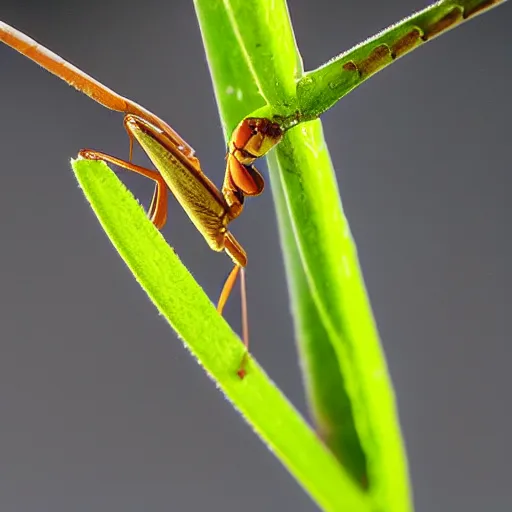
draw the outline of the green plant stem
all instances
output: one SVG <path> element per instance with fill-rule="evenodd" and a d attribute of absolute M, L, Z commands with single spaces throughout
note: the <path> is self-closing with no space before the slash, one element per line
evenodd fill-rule
<path fill-rule="evenodd" d="M 370 497 L 378 510 L 398 512 L 410 510 L 406 464 L 401 443 L 392 391 L 358 264 L 355 249 L 346 220 L 342 212 L 336 183 L 319 121 L 288 130 L 283 141 L 276 150 L 276 159 L 271 167 L 271 174 L 274 196 L 285 198 L 278 203 L 279 224 L 295 314 L 307 315 L 295 320 L 307 385 L 313 411 L 321 416 L 316 418 L 320 431 L 340 461 L 361 488 L 369 487 Z M 272 40 L 281 37 L 278 33 L 264 29 L 278 10 L 263 13 L 259 1 L 229 1 L 230 14 L 224 13 L 225 18 L 238 20 L 236 26 L 227 32 L 220 8 L 211 8 L 211 3 L 195 0 L 220 110 L 225 126 L 233 126 L 251 111 L 261 107 L 260 102 L 245 105 L 246 111 L 217 84 L 217 78 L 226 71 L 226 66 L 218 56 L 228 54 L 233 59 L 233 45 L 243 46 L 236 63 L 239 68 L 229 77 L 230 83 L 251 97 L 254 90 L 269 90 L 277 84 L 285 84 L 296 77 L 290 75 L 290 66 L 279 67 L 276 61 L 270 72 L 265 62 L 266 51 L 251 53 L 253 47 L 275 46 Z M 300 61 L 294 44 L 284 44 L 283 49 L 292 63 Z M 256 40 L 248 35 L 252 30 L 267 37 Z M 322 368 L 321 361 L 326 357 L 332 358 Z M 278 101 L 266 108 L 275 109 L 280 105 Z M 240 30 L 241 26 L 251 27 L 244 32 Z M 251 76 L 261 71 L 269 74 Z M 261 16 L 247 15 L 257 11 Z M 249 54 L 251 61 L 243 63 Z M 238 118 L 232 121 L 235 111 Z"/>
<path fill-rule="evenodd" d="M 283 171 L 278 162 L 276 152 L 272 152 L 268 157 L 269 167 L 277 178 L 272 181 L 272 193 L 276 207 L 281 243 L 283 252 L 295 327 L 296 341 L 299 352 L 303 379 L 307 397 L 319 434 L 358 484 L 367 480 L 367 469 L 366 458 L 359 440 L 354 420 L 354 412 L 339 365 L 331 333 L 326 328 L 312 296 L 297 245 L 280 176 Z"/>
<path fill-rule="evenodd" d="M 285 1 L 253 0 L 244 3 L 237 0 L 223 0 L 224 7 L 240 51 L 252 77 L 265 101 L 282 113 L 288 113 L 296 107 L 296 88 L 295 79 L 302 75 L 303 71 L 302 62 L 296 44 Z M 257 20 L 257 23 L 247 23 L 248 20 Z M 272 34 L 279 34 L 279 37 L 268 37 Z M 276 80 L 265 79 L 271 76 Z"/>
<path fill-rule="evenodd" d="M 407 470 L 396 413 L 392 389 L 358 262 L 357 255 L 348 224 L 341 207 L 334 174 L 319 121 L 314 121 L 290 130 L 282 143 L 276 150 L 279 174 L 272 169 L 273 182 L 280 178 L 303 269 L 313 300 L 324 327 L 329 335 L 328 339 L 317 339 L 313 351 L 324 351 L 323 344 L 330 342 L 337 357 L 338 368 L 351 404 L 346 412 L 352 411 L 359 442 L 365 455 L 368 474 L 367 479 L 363 476 L 361 483 L 369 485 L 369 491 L 379 510 L 398 512 L 410 510 Z M 308 377 L 313 380 L 325 379 L 321 367 L 319 373 Z M 349 452 L 353 457 L 359 451 L 356 443 Z M 337 418 L 333 411 L 327 418 L 336 422 Z M 343 398 L 343 392 L 338 389 L 337 394 Z M 322 395 L 313 399 L 321 402 Z M 296 278 L 300 283 L 301 277 L 299 272 Z"/>
<path fill-rule="evenodd" d="M 334 58 L 322 66 L 305 74 L 297 83 L 297 93 L 301 120 L 315 119 L 352 90 L 363 83 L 367 79 L 405 55 L 429 41 L 468 20 L 484 12 L 505 2 L 507 0 L 441 0 L 391 26 Z"/>

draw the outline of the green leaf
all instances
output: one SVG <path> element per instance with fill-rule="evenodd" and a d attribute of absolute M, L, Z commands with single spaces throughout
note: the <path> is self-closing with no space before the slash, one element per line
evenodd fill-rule
<path fill-rule="evenodd" d="M 504 2 L 506 0 L 441 0 L 391 26 L 336 57 L 317 69 L 306 73 L 297 84 L 298 100 L 301 120 L 308 120 L 316 118 L 352 90 L 373 75 L 425 43 L 483 12 Z"/>
<path fill-rule="evenodd" d="M 71 163 L 77 179 L 105 231 L 121 256 L 149 297 L 217 385 L 269 447 L 318 503 L 327 511 L 368 511 L 367 500 L 347 476 L 333 457 L 302 418 L 255 361 L 249 359 L 247 375 L 242 381 L 236 373 L 245 348 L 168 244 L 147 218 L 143 210 L 131 194 L 103 162 L 76 160 Z"/>

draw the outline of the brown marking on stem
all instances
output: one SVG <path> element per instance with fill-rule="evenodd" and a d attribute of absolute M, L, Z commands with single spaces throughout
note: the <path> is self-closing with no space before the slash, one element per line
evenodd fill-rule
<path fill-rule="evenodd" d="M 381 44 L 372 50 L 368 57 L 359 63 L 358 68 L 362 77 L 366 77 L 374 73 L 383 67 L 388 63 L 393 60 L 392 54 L 389 46 L 385 44 Z"/>
<path fill-rule="evenodd" d="M 462 21 L 464 18 L 463 8 L 459 6 L 455 6 L 455 7 L 436 22 L 430 26 L 425 29 L 425 33 L 422 38 L 425 42 L 445 31 L 454 25 Z"/>
<path fill-rule="evenodd" d="M 484 11 L 492 7 L 497 4 L 501 3 L 504 0 L 486 0 L 471 9 L 466 9 L 464 12 L 464 18 L 466 19 L 475 15 L 479 14 Z"/>
<path fill-rule="evenodd" d="M 391 50 L 393 58 L 397 58 L 410 51 L 421 42 L 421 31 L 417 28 L 413 28 L 410 32 L 404 35 L 391 46 Z"/>
<path fill-rule="evenodd" d="M 348 71 L 354 72 L 354 71 L 359 73 L 359 71 L 357 65 L 352 61 L 347 61 L 349 62 L 345 62 L 342 66 L 343 70 Z"/>

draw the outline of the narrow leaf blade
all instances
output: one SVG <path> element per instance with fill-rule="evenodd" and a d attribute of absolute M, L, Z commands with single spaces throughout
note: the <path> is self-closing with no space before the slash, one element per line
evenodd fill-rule
<path fill-rule="evenodd" d="M 152 225 L 135 199 L 103 162 L 76 160 L 72 164 L 78 182 L 112 243 L 149 297 L 217 385 L 285 466 L 324 509 L 329 511 L 350 510 L 355 512 L 369 510 L 364 497 L 308 425 L 254 360 L 249 361 L 246 377 L 242 380 L 235 374 L 245 349 L 242 344 L 162 236 Z"/>

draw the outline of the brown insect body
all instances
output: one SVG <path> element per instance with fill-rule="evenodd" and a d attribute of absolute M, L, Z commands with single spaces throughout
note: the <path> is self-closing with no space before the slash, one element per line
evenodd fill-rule
<path fill-rule="evenodd" d="M 130 138 L 130 157 L 128 161 L 94 150 L 82 150 L 78 154 L 86 159 L 103 160 L 144 176 L 155 182 L 155 189 L 148 213 L 151 220 L 158 229 L 162 228 L 167 220 L 167 197 L 169 189 L 185 210 L 191 220 L 213 251 L 225 250 L 235 265 L 225 283 L 216 308 L 221 314 L 239 273 L 247 265 L 247 257 L 243 248 L 228 230 L 226 225 L 241 214 L 245 196 L 257 196 L 264 190 L 264 179 L 253 165 L 256 159 L 264 155 L 281 140 L 283 133 L 279 125 L 267 119 L 253 118 L 243 119 L 234 132 L 228 146 L 226 169 L 222 192 L 205 176 L 192 148 L 166 122 L 136 103 L 118 94 L 16 29 L 0 21 L 0 40 L 24 55 L 105 107 L 125 114 L 124 124 Z M 134 138 L 141 145 L 158 171 L 147 169 L 130 162 Z M 244 343 L 248 348 L 248 326 L 244 272 L 242 271 L 242 322 Z M 237 372 L 242 379 L 245 375 L 246 353 Z"/>

